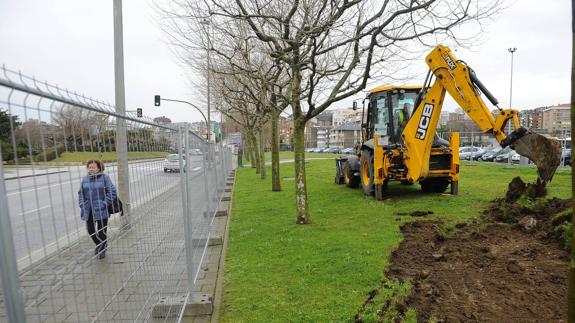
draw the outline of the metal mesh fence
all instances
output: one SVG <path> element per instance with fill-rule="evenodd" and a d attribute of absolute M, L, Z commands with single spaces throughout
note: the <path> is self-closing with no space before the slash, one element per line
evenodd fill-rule
<path fill-rule="evenodd" d="M 0 216 L 2 294 L 0 300 L 0 321 L 29 322 L 146 321 L 177 321 L 184 310 L 179 302 L 165 303 L 166 299 L 186 299 L 195 286 L 208 243 L 211 228 L 224 187 L 227 174 L 232 170 L 231 150 L 216 144 L 210 144 L 184 127 L 179 129 L 154 124 L 149 118 L 138 119 L 116 115 L 112 106 L 9 70 L 3 67 L 0 71 L 0 149 L 2 179 L 1 183 Z M 118 158 L 117 145 L 122 139 L 127 143 L 128 164 L 121 166 Z M 123 211 L 109 209 L 117 196 L 122 201 Z M 125 125 L 126 135 L 119 134 L 119 125 Z M 164 303 L 160 315 L 155 309 L 159 303 Z"/>

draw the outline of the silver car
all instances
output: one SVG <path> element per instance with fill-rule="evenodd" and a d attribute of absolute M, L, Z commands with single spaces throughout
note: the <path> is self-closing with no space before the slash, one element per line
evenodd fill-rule
<path fill-rule="evenodd" d="M 171 172 L 180 172 L 179 155 L 177 154 L 171 154 L 165 157 L 167 158 L 164 161 L 163 165 L 164 173 Z M 184 168 L 185 166 L 185 156 L 184 158 Z"/>

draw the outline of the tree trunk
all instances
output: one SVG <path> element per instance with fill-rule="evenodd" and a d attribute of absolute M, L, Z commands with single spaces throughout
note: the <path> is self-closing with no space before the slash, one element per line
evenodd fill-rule
<path fill-rule="evenodd" d="M 569 272 L 568 306 L 568 323 L 575 323 L 575 207 L 573 211 L 571 223 L 572 234 L 571 249 L 571 258 Z M 575 133 L 575 79 L 575 27 L 575 0 L 572 0 L 572 58 L 571 81 L 571 134 Z M 572 171 L 572 200 L 575 195 L 575 176 Z"/>
<path fill-rule="evenodd" d="M 281 190 L 280 172 L 279 165 L 279 142 L 278 125 L 278 121 L 280 113 L 274 109 L 272 113 L 271 128 L 271 136 L 272 140 L 271 145 L 271 152 L 272 174 L 272 191 L 276 192 Z M 272 95 L 272 107 L 275 108 L 275 95 Z"/>
<path fill-rule="evenodd" d="M 264 134 L 263 136 L 264 131 L 264 127 L 262 125 L 259 130 L 259 138 L 258 142 L 259 142 L 260 163 L 260 177 L 262 180 L 266 179 L 265 157 L 264 142 Z"/>
<path fill-rule="evenodd" d="M 310 223 L 310 219 L 308 206 L 307 187 L 305 171 L 305 149 L 304 145 L 305 125 L 306 121 L 302 111 L 300 99 L 301 95 L 301 67 L 295 62 L 292 66 L 291 94 L 290 103 L 292 107 L 293 114 L 294 134 L 293 132 L 294 150 L 295 180 L 296 198 L 296 209 L 297 215 L 296 224 L 306 224 Z M 299 60 L 295 59 L 296 62 Z"/>
<path fill-rule="evenodd" d="M 251 132 L 249 133 L 251 145 L 252 158 L 254 162 L 253 161 L 252 166 L 253 168 L 255 164 L 256 172 L 256 174 L 259 174 L 261 170 L 260 165 L 261 159 L 260 161 L 260 156 L 259 149 L 256 137 L 254 133 L 252 132 Z"/>
<path fill-rule="evenodd" d="M 294 152 L 296 199 L 297 215 L 296 224 L 306 224 L 310 223 L 307 195 L 307 187 L 305 169 L 305 160 L 304 137 L 305 123 L 294 122 Z"/>

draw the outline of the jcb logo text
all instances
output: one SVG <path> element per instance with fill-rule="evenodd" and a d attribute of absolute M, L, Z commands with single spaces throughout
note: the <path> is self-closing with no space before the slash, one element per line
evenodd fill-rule
<path fill-rule="evenodd" d="M 426 136 L 427 130 L 429 126 L 434 107 L 432 104 L 425 104 L 422 113 L 417 130 L 415 137 L 420 140 L 424 140 Z"/>

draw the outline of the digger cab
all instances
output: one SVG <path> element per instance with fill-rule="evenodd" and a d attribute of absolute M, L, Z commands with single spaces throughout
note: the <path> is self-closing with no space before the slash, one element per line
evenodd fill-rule
<path fill-rule="evenodd" d="M 363 128 L 364 138 L 364 142 L 371 140 L 376 134 L 380 139 L 380 144 L 386 146 L 396 144 L 401 144 L 401 135 L 415 108 L 418 95 L 422 87 L 420 86 L 392 86 L 389 85 L 377 87 L 369 91 L 367 98 L 368 102 L 368 110 L 364 120 Z"/>

